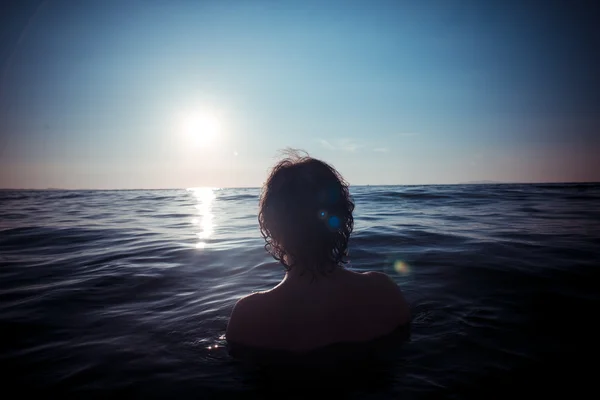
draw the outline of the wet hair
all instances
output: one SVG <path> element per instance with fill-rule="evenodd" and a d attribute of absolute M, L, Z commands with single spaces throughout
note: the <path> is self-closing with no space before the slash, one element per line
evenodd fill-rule
<path fill-rule="evenodd" d="M 347 262 L 349 237 L 353 229 L 353 216 L 354 204 L 349 193 L 348 184 L 338 172 L 329 164 L 294 150 L 288 150 L 285 157 L 274 166 L 263 188 L 260 200 L 260 209 L 258 217 L 261 233 L 265 240 L 265 249 L 288 270 L 298 266 L 315 274 L 326 275 Z"/>

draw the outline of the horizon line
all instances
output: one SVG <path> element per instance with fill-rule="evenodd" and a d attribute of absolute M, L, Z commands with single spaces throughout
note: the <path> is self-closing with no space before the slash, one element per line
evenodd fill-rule
<path fill-rule="evenodd" d="M 378 187 L 387 186 L 439 186 L 462 185 L 504 185 L 517 184 L 530 185 L 549 184 L 553 185 L 568 184 L 600 184 L 600 181 L 557 181 L 551 182 L 547 181 L 537 182 L 530 181 L 526 182 L 492 181 L 467 181 L 469 182 L 445 183 L 406 184 L 364 184 L 348 185 L 351 187 L 369 187 L 374 186 Z M 192 186 L 188 187 L 174 187 L 152 188 L 145 188 L 141 187 L 135 188 L 55 188 L 51 187 L 45 188 L 26 188 L 0 187 L 0 190 L 4 190 L 43 191 L 119 191 L 152 190 L 187 190 L 197 188 L 230 189 L 259 189 L 263 186 L 225 186 L 221 187 L 205 186 Z"/>

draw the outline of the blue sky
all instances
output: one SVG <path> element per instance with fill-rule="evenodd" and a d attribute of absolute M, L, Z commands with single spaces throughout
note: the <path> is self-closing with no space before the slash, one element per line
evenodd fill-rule
<path fill-rule="evenodd" d="M 419 1 L 320 2 L 232 1 L 47 1 L 24 1 L 2 13 L 0 104 L 0 187 L 143 188 L 260 186 L 281 148 L 296 146 L 335 165 L 351 184 L 431 184 L 485 180 L 533 182 L 600 181 L 600 145 L 598 51 L 600 36 L 586 10 L 572 6 L 550 8 L 524 2 Z M 209 115 L 219 123 L 212 142 L 204 142 L 202 129 L 195 133 L 198 145 L 181 127 L 188 116 Z"/>

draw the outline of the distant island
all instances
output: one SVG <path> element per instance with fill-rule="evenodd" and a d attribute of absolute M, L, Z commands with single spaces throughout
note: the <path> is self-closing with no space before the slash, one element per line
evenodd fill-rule
<path fill-rule="evenodd" d="M 474 181 L 462 182 L 459 184 L 503 184 L 508 182 L 495 181 L 491 180 L 477 180 L 479 181 Z"/>

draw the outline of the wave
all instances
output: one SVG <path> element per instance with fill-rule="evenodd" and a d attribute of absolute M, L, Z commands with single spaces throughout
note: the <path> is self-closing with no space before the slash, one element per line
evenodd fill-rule
<path fill-rule="evenodd" d="M 6 229 L 0 231 L 0 246 L 30 247 L 45 244 L 50 244 L 57 247 L 64 245 L 70 245 L 88 243 L 102 240 L 122 234 L 116 229 L 95 229 L 73 228 L 53 228 L 42 226 L 30 226 L 28 227 L 22 227 Z"/>
<path fill-rule="evenodd" d="M 377 193 L 375 199 L 403 199 L 420 200 L 443 199 L 448 199 L 452 197 L 449 195 L 430 193 L 423 192 L 423 193 L 398 192 L 384 192 L 382 193 Z"/>
<path fill-rule="evenodd" d="M 141 195 L 133 197 L 128 198 L 128 201 L 149 201 L 158 202 L 177 199 L 179 197 L 176 195 L 158 195 L 152 194 L 150 195 Z"/>
<path fill-rule="evenodd" d="M 219 195 L 219 200 L 230 201 L 239 201 L 250 200 L 254 200 L 258 201 L 260 195 L 256 194 L 237 194 L 233 195 L 233 194 L 229 195 L 221 194 L 223 195 Z"/>
<path fill-rule="evenodd" d="M 52 193 L 52 194 L 51 198 L 55 200 L 66 199 L 76 199 L 88 197 L 94 192 L 72 192 L 53 191 L 48 193 Z"/>

